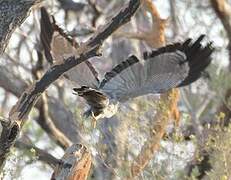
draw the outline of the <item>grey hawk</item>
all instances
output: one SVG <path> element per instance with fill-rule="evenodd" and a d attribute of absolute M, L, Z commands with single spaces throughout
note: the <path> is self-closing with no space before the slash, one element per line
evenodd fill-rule
<path fill-rule="evenodd" d="M 132 98 L 148 94 L 158 94 L 166 92 L 171 89 L 188 85 L 200 78 L 200 77 L 205 69 L 211 62 L 211 55 L 214 50 L 211 42 L 206 43 L 203 47 L 201 43 L 205 35 L 201 35 L 194 43 L 191 38 L 182 43 L 171 44 L 152 51 L 143 53 L 143 61 L 141 61 L 134 55 L 132 55 L 116 66 L 109 72 L 105 73 L 104 79 L 99 82 L 96 71 L 90 62 L 80 64 L 66 73 L 66 77 L 80 85 L 82 87 L 73 89 L 73 93 L 82 97 L 86 100 L 90 108 L 85 114 L 90 115 L 96 119 L 113 116 L 117 111 L 119 102 L 124 102 Z M 50 25 L 45 25 L 41 30 L 41 37 L 45 50 L 46 57 L 58 61 L 64 60 L 68 57 L 73 56 L 78 53 L 73 45 L 76 44 L 73 39 L 67 37 L 61 28 L 54 23 L 50 23 L 48 15 L 42 11 L 41 25 L 42 22 Z M 57 37 L 61 40 L 57 41 Z"/>

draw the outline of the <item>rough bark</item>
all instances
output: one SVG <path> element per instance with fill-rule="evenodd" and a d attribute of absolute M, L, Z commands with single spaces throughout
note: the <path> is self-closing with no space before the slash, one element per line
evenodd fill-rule
<path fill-rule="evenodd" d="M 13 32 L 16 28 L 17 27 L 21 25 L 21 24 L 26 18 L 29 13 L 30 8 L 34 5 L 42 1 L 43 0 L 0 0 L 0 28 L 1 26 L 0 33 L 0 53 L 1 55 L 4 51 L 6 47 Z"/>
<path fill-rule="evenodd" d="M 48 97 L 48 113 L 53 123 L 52 124 L 49 120 L 49 126 L 55 127 L 60 131 L 67 136 L 67 138 L 76 143 L 81 143 L 82 141 L 79 130 L 79 126 L 74 118 L 74 117 L 71 111 L 67 109 L 63 103 L 57 99 L 53 97 Z M 6 91 L 11 93 L 17 97 L 19 97 L 28 86 L 28 84 L 17 76 L 16 76 L 6 68 L 2 66 L 0 66 L 0 87 L 4 88 L 5 90 Z M 36 108 L 40 109 L 43 105 L 42 99 L 39 99 L 35 106 Z M 39 119 L 41 123 L 43 122 L 43 124 L 39 124 L 42 126 L 40 127 L 46 126 L 45 131 L 48 128 L 45 122 L 41 119 Z M 60 136 L 56 136 L 55 135 L 54 140 L 58 138 Z"/>
<path fill-rule="evenodd" d="M 105 39 L 106 39 L 116 30 L 121 26 L 129 21 L 136 11 L 140 5 L 140 0 L 131 0 L 111 21 L 96 32 L 94 36 L 84 43 L 77 49 L 79 53 L 79 57 L 69 57 L 63 63 L 53 65 L 42 77 L 40 80 L 33 83 L 30 87 L 26 89 L 19 99 L 15 106 L 10 111 L 8 120 L 4 121 L 7 123 L 3 123 L 3 129 L 0 138 L 0 167 L 2 167 L 6 159 L 7 155 L 14 143 L 29 113 L 42 93 L 48 88 L 50 84 L 57 80 L 61 75 L 67 71 L 91 57 L 99 55 L 98 51 Z"/>
<path fill-rule="evenodd" d="M 55 169 L 53 174 L 52 175 L 51 180 L 65 179 L 72 180 L 86 180 L 88 176 L 90 170 L 92 158 L 91 159 L 91 154 L 87 148 L 86 147 L 79 144 L 74 144 L 66 150 L 65 154 L 62 159 L 62 161 Z"/>
<path fill-rule="evenodd" d="M 41 102 L 39 105 L 38 109 L 39 111 L 39 116 L 36 120 L 41 127 L 47 132 L 48 136 L 52 139 L 59 145 L 64 149 L 68 147 L 72 144 L 70 140 L 65 136 L 65 133 L 63 133 L 57 129 L 55 125 L 49 115 L 48 101 L 46 93 L 43 93 L 40 98 Z M 44 60 L 41 52 L 37 50 L 38 58 L 36 65 L 32 68 L 32 73 L 36 80 L 37 80 L 40 78 L 41 78 L 43 71 L 43 62 Z"/>

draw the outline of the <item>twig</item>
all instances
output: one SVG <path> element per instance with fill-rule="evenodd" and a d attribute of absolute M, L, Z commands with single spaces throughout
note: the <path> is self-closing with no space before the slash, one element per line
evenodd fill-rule
<path fill-rule="evenodd" d="M 38 124 L 43 128 L 52 139 L 64 149 L 68 147 L 72 144 L 70 140 L 58 129 L 57 129 L 55 125 L 51 119 L 49 115 L 48 102 L 47 97 L 45 93 L 43 93 L 41 99 L 41 103 L 40 103 L 38 108 L 39 110 L 39 116 L 37 119 Z M 35 67 L 32 69 L 32 73 L 36 79 L 37 79 L 41 78 L 43 71 L 43 57 L 40 51 L 38 50 L 37 49 L 38 59 L 38 60 Z"/>
<path fill-rule="evenodd" d="M 46 150 L 43 150 L 31 144 L 28 144 L 20 140 L 18 140 L 16 141 L 14 146 L 17 148 L 27 150 L 32 150 L 36 153 L 34 154 L 39 158 L 37 159 L 46 163 L 52 167 L 53 168 L 55 168 L 57 164 L 60 164 L 61 162 L 62 161 L 58 159 L 53 156 L 45 151 Z"/>
<path fill-rule="evenodd" d="M 94 16 L 92 20 L 92 26 L 95 27 L 96 27 L 96 22 L 98 18 L 99 18 L 102 13 L 98 6 L 97 6 L 95 1 L 93 2 L 92 0 L 88 0 L 88 3 L 91 7 L 93 11 Z"/>

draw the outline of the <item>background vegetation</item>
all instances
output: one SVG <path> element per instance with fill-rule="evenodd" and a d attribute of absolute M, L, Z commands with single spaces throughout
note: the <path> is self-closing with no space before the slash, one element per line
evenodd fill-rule
<path fill-rule="evenodd" d="M 152 158 L 144 168 L 140 168 L 138 174 L 132 178 L 143 179 L 216 179 L 226 180 L 231 179 L 231 127 L 230 123 L 231 113 L 231 56 L 231 22 L 231 2 L 227 0 L 155 0 L 153 2 L 162 18 L 168 18 L 165 34 L 167 43 L 181 41 L 189 37 L 196 38 L 201 34 L 207 34 L 207 41 L 213 41 L 216 50 L 213 56 L 213 61 L 200 80 L 187 87 L 180 89 L 180 95 L 178 105 L 180 116 L 179 123 L 174 116 L 170 117 L 168 125 L 160 144 L 154 153 L 150 152 Z M 77 97 L 72 94 L 72 89 L 75 85 L 63 78 L 61 78 L 50 86 L 42 98 L 42 102 L 33 109 L 14 146 L 1 173 L 2 179 L 49 179 L 56 164 L 56 160 L 62 158 L 66 148 L 66 142 L 81 143 L 88 147 L 92 155 L 92 164 L 88 179 L 125 179 L 130 177 L 132 169 L 138 155 L 142 154 L 143 145 L 153 137 L 153 127 L 158 111 L 158 107 L 162 105 L 157 96 L 151 95 L 134 99 L 121 105 L 118 113 L 113 118 L 100 120 L 94 129 L 89 119 L 85 119 L 82 115 L 86 108 L 86 104 L 82 98 Z M 0 58 L 0 113 L 1 117 L 7 117 L 10 110 L 27 86 L 40 77 L 38 73 L 43 74 L 50 66 L 44 57 L 40 42 L 40 14 L 39 7 L 35 7 L 22 25 L 15 30 L 5 51 Z M 85 41 L 99 28 L 106 23 L 124 6 L 125 2 L 121 0 L 98 0 L 78 1 L 51 0 L 42 2 L 49 12 L 54 15 L 58 24 L 71 36 L 79 42 Z M 142 32 L 148 36 L 147 32 L 151 29 L 154 33 L 155 28 L 152 14 L 148 7 L 142 5 L 129 22 L 117 31 L 105 41 L 102 48 L 103 56 L 89 59 L 97 68 L 101 77 L 116 64 L 132 54 L 139 56 L 144 51 L 152 48 L 146 38 L 135 37 L 136 32 Z M 38 63 L 42 58 L 42 67 L 38 70 Z M 61 136 L 68 138 L 63 140 Z"/>

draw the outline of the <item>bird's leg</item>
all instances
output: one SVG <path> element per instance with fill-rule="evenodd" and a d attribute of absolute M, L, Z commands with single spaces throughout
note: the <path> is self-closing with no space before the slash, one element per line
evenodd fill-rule
<path fill-rule="evenodd" d="M 91 112 L 92 120 L 92 124 L 93 128 L 97 128 L 96 127 L 97 120 L 93 112 Z"/>

